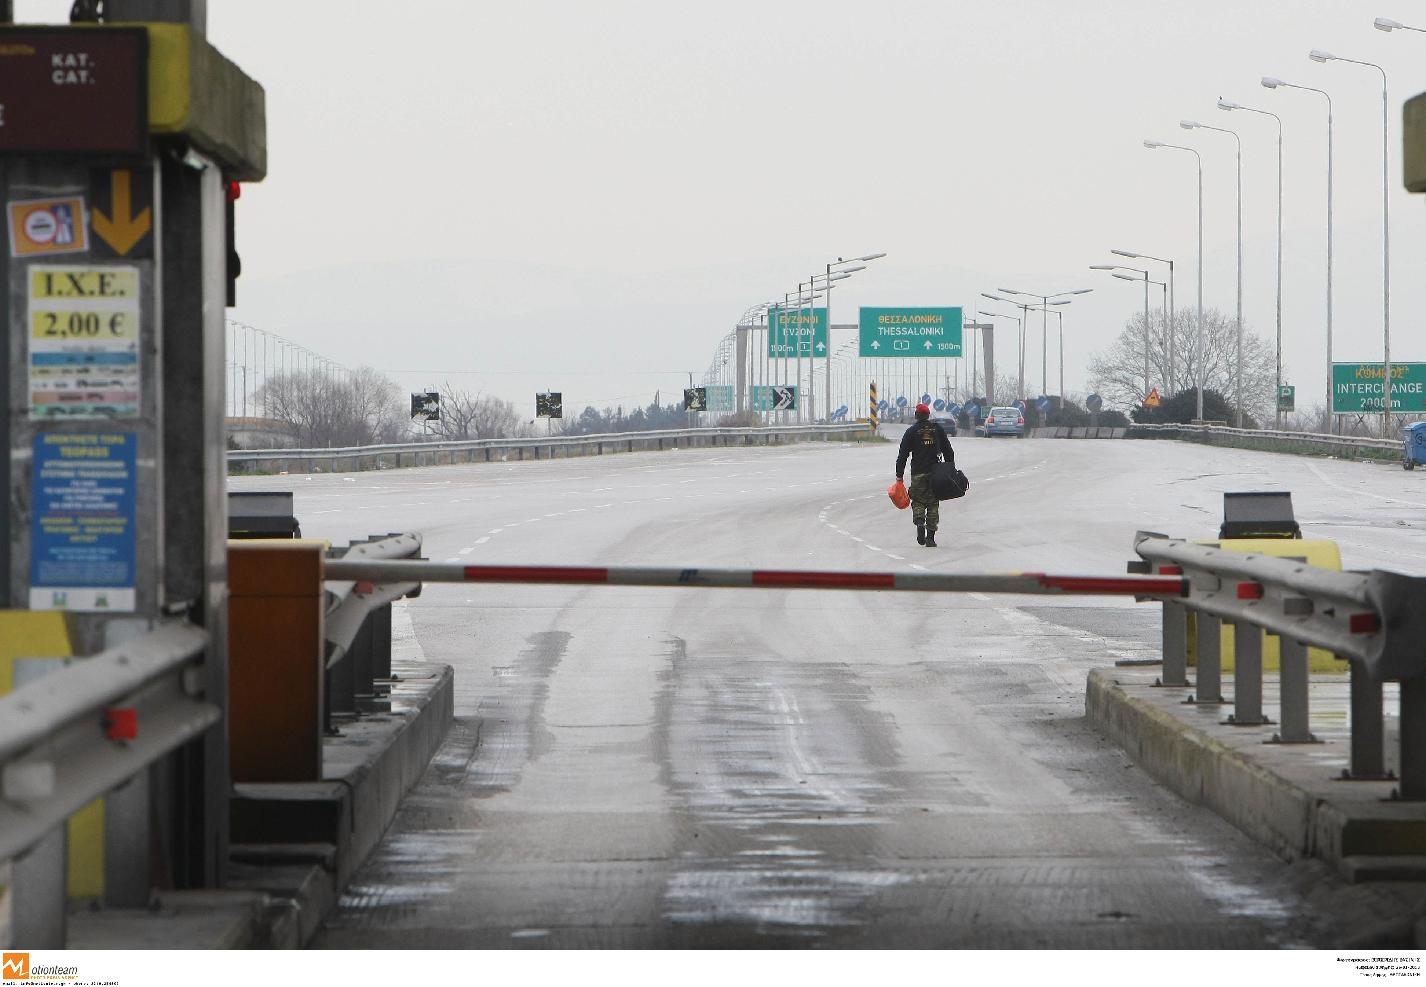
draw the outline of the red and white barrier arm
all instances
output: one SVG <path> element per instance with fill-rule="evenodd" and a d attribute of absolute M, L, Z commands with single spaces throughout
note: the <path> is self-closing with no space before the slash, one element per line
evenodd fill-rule
<path fill-rule="evenodd" d="M 470 565 L 412 560 L 335 559 L 326 562 L 325 579 L 373 584 L 423 582 L 543 584 L 741 588 L 880 590 L 915 592 L 968 592 L 1039 595 L 1126 595 L 1163 598 L 1188 596 L 1188 581 L 1180 576 L 1079 576 L 1038 573 L 957 574 L 651 567 L 605 567 Z"/>

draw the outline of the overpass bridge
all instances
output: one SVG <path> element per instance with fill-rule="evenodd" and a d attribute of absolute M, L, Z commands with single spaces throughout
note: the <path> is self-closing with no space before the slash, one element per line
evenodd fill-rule
<path fill-rule="evenodd" d="M 1159 608 L 1130 600 L 568 586 L 429 585 L 394 611 L 396 646 L 455 670 L 455 710 L 450 734 L 315 941 L 330 947 L 796 945 L 1244 947 L 1341 944 L 1410 910 L 1389 885 L 1347 884 L 1320 860 L 1285 861 L 1215 815 L 1162 788 L 1085 716 L 1086 676 L 1098 669 L 1129 679 L 1160 656 Z M 292 490 L 305 534 L 340 542 L 378 530 L 421 530 L 427 559 L 468 564 L 706 566 L 954 573 L 1016 570 L 1122 573 L 1136 527 L 1212 538 L 1223 491 L 1291 489 L 1307 536 L 1337 540 L 1349 566 L 1422 573 L 1421 495 L 1400 468 L 1160 442 L 970 441 L 955 443 L 974 495 L 947 506 L 941 549 L 917 547 L 912 526 L 884 498 L 895 450 L 881 443 L 673 451 L 336 475 L 232 478 L 232 488 Z M 1340 726 L 1343 708 L 1328 704 L 1313 727 Z M 1312 757 L 1346 761 L 1340 740 Z"/>

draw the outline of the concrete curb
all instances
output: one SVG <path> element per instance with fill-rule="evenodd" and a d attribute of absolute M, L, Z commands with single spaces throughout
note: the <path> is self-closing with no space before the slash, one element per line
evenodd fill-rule
<path fill-rule="evenodd" d="M 401 678 L 392 682 L 392 713 L 370 715 L 342 725 L 342 737 L 329 739 L 324 746 L 324 779 L 319 782 L 237 785 L 233 802 L 234 884 L 269 895 L 277 907 L 269 909 L 267 926 L 257 937 L 266 946 L 299 946 L 309 942 L 335 907 L 343 889 L 379 844 L 406 793 L 415 785 L 443 741 L 454 718 L 454 676 L 450 666 L 403 661 L 398 668 Z"/>
<path fill-rule="evenodd" d="M 1120 669 L 1088 674 L 1085 716 L 1099 731 L 1120 745 L 1147 774 L 1189 802 L 1209 808 L 1252 838 L 1286 858 L 1317 857 L 1337 869 L 1345 880 L 1420 880 L 1426 859 L 1426 805 L 1392 800 L 1393 781 L 1343 781 L 1337 777 L 1348 760 L 1341 738 L 1313 748 L 1311 757 L 1302 748 L 1265 743 L 1272 730 L 1220 725 L 1217 710 L 1225 715 L 1231 707 L 1200 708 L 1184 702 L 1189 690 L 1156 688 L 1150 671 Z"/>

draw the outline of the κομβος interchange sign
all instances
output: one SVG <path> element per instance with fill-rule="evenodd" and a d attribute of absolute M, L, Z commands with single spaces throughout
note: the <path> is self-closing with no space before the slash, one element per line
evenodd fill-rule
<path fill-rule="evenodd" d="M 1332 363 L 1332 411 L 1337 414 L 1382 412 L 1384 408 L 1382 383 L 1385 365 L 1381 362 L 1359 363 Z M 1426 413 L 1426 363 L 1392 362 L 1392 411 L 1402 413 Z"/>

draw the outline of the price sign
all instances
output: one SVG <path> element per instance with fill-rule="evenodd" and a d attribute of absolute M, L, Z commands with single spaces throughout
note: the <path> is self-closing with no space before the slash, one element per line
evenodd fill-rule
<path fill-rule="evenodd" d="M 136 266 L 52 266 L 35 264 L 28 269 L 29 379 L 29 417 L 38 420 L 122 419 L 140 416 L 139 336 L 140 272 Z"/>

